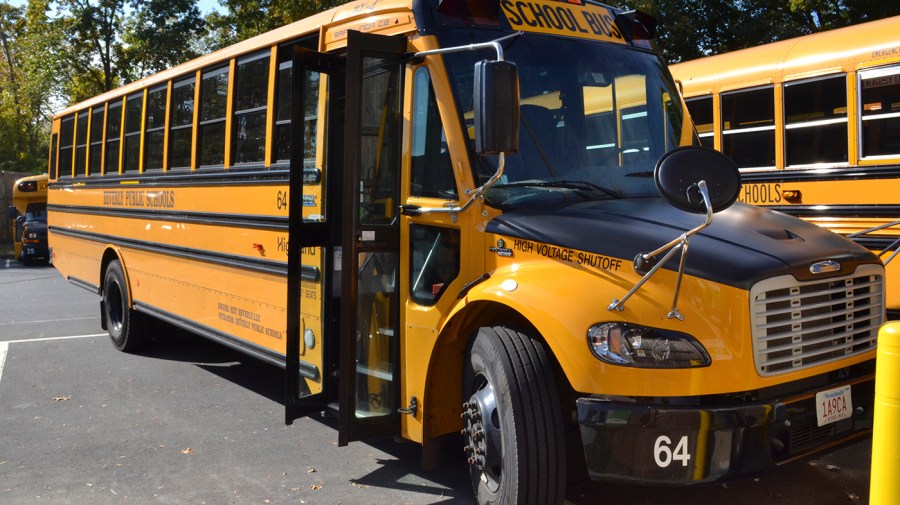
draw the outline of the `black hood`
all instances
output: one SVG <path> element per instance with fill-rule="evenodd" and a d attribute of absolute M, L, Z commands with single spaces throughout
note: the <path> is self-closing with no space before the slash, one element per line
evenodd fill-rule
<path fill-rule="evenodd" d="M 715 215 L 712 224 L 690 240 L 685 274 L 747 289 L 761 279 L 791 273 L 799 280 L 819 279 L 850 274 L 860 262 L 880 264 L 880 260 L 866 249 L 835 233 L 787 215 L 738 202 L 730 208 Z M 703 223 L 706 216 L 687 213 L 674 208 L 657 198 L 624 199 L 516 209 L 505 213 L 488 224 L 487 231 L 509 237 L 545 243 L 571 249 L 631 260 L 640 252 L 650 252 L 676 238 L 682 233 Z M 840 262 L 841 270 L 828 274 L 810 274 L 810 264 L 832 258 Z M 677 270 L 677 255 L 664 266 L 671 270 Z"/>

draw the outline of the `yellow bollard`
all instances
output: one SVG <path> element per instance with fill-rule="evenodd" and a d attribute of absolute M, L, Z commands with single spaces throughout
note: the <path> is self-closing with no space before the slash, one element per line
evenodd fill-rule
<path fill-rule="evenodd" d="M 879 332 L 876 371 L 872 459 L 870 487 L 870 505 L 893 505 L 900 504 L 900 322 L 892 322 L 882 326 Z"/>

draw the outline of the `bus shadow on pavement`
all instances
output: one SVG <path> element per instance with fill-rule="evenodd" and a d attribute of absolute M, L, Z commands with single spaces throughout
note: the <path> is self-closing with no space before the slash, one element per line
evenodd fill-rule
<path fill-rule="evenodd" d="M 180 329 L 158 320 L 153 320 L 151 332 L 152 337 L 148 346 L 136 354 L 149 358 L 189 363 L 280 405 L 284 406 L 284 372 L 279 368 L 202 337 Z"/>

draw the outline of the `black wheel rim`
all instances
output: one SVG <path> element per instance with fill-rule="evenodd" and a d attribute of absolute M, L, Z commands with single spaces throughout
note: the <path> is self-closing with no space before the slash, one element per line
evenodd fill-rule
<path fill-rule="evenodd" d="M 119 284 L 115 281 L 111 281 L 108 286 L 106 292 L 106 299 L 107 321 L 112 332 L 118 335 L 122 330 L 124 314 L 124 299 L 121 292 Z"/>

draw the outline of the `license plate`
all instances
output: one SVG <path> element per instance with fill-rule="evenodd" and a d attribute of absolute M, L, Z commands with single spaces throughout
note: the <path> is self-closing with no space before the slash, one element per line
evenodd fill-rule
<path fill-rule="evenodd" d="M 853 411 L 850 385 L 842 387 L 820 392 L 816 394 L 817 425 L 820 427 L 844 419 L 851 418 Z"/>

